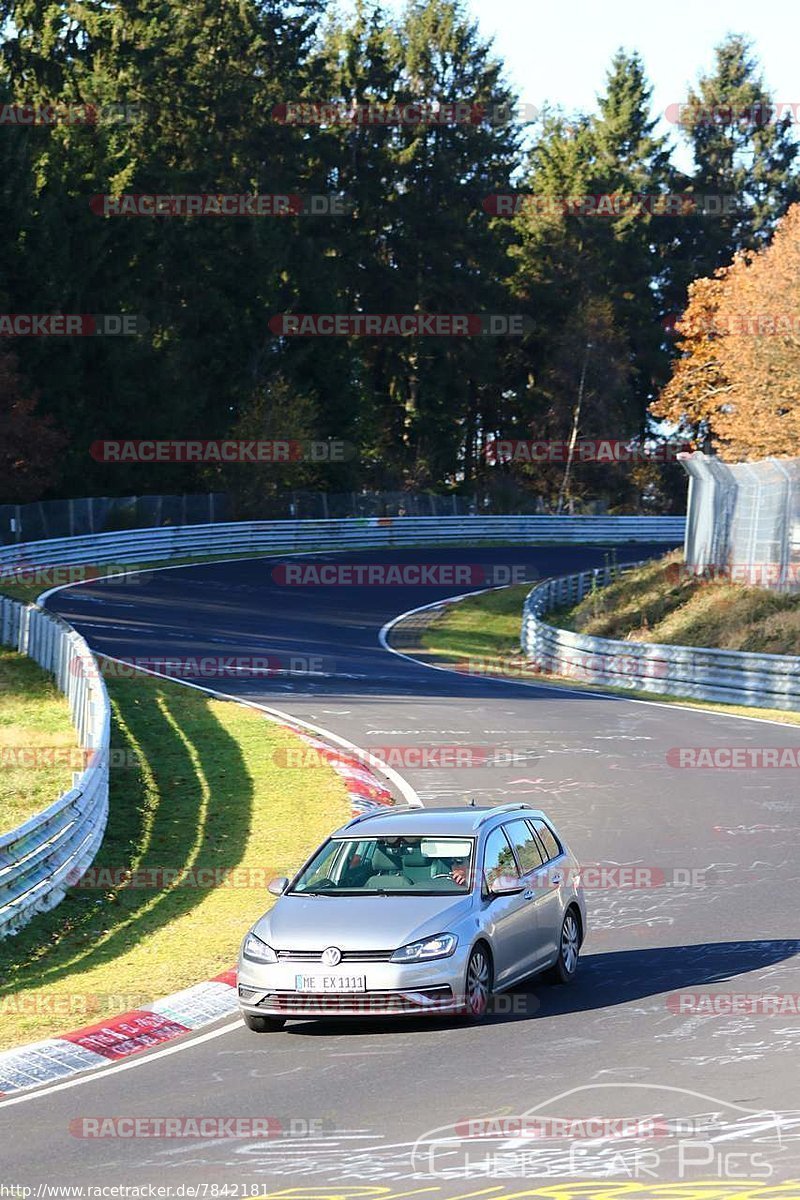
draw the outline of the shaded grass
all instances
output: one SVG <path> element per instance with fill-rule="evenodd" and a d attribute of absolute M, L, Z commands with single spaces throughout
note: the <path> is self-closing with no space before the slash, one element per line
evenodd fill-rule
<path fill-rule="evenodd" d="M 331 829 L 347 820 L 351 812 L 344 782 L 327 765 L 314 769 L 281 767 L 274 752 L 297 744 L 296 736 L 244 706 L 211 698 L 180 685 L 139 674 L 133 679 L 107 681 L 114 713 L 112 747 L 133 765 L 112 769 L 110 818 L 104 841 L 91 871 L 54 911 L 39 915 L 15 937 L 0 942 L 0 1049 L 82 1026 L 208 978 L 232 966 L 244 931 L 272 902 L 265 889 L 271 876 L 292 873 Z M 163 870 L 191 872 L 183 882 L 165 882 Z"/>
<path fill-rule="evenodd" d="M 77 735 L 71 721 L 67 699 L 58 691 L 50 675 L 29 658 L 6 647 L 0 647 L 0 833 L 8 832 L 48 806 L 72 786 L 72 771 L 82 769 Z M 61 765 L 46 765 L 48 750 L 60 751 L 64 760 Z"/>

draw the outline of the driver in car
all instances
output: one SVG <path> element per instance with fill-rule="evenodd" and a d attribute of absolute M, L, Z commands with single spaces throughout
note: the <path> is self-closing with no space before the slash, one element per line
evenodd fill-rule
<path fill-rule="evenodd" d="M 468 865 L 468 857 L 452 864 L 449 876 L 452 880 L 460 886 L 466 885 L 468 877 L 469 866 Z"/>

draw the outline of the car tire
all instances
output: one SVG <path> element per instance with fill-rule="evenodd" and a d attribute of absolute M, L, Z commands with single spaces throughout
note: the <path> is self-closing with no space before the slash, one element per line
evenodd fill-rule
<path fill-rule="evenodd" d="M 478 943 L 473 949 L 470 955 L 465 976 L 463 1019 L 471 1023 L 479 1022 L 485 1018 L 489 1010 L 492 995 L 493 973 L 491 957 L 487 946 L 483 943 Z"/>
<path fill-rule="evenodd" d="M 286 1018 L 265 1016 L 246 1013 L 242 1013 L 243 1019 L 247 1028 L 253 1032 L 264 1033 L 276 1031 L 282 1029 L 286 1022 Z"/>
<path fill-rule="evenodd" d="M 546 981 L 557 984 L 567 984 L 573 980 L 577 971 L 581 937 L 580 920 L 574 908 L 569 908 L 563 919 L 559 941 L 559 948 L 558 957 L 553 965 L 545 974 Z"/>

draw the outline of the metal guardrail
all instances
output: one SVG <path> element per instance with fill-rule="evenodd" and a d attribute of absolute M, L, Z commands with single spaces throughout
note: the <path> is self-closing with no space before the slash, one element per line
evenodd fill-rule
<path fill-rule="evenodd" d="M 14 571 L 46 565 L 155 562 L 176 558 L 228 554 L 267 553 L 274 550 L 357 549 L 407 545 L 473 544 L 479 541 L 514 541 L 553 544 L 655 542 L 676 546 L 684 540 L 685 517 L 613 516 L 477 516 L 356 518 L 337 520 L 281 520 L 154 528 L 25 543 L 0 548 L 0 583 Z"/>
<path fill-rule="evenodd" d="M 67 698 L 81 748 L 87 752 L 88 763 L 83 771 L 75 775 L 72 789 L 16 829 L 0 836 L 0 938 L 16 933 L 35 914 L 54 907 L 91 864 L 103 838 L 108 814 L 110 710 L 106 689 L 95 660 L 83 638 L 63 620 L 41 609 L 0 596 L 0 642 L 25 654 L 54 675 L 57 687 Z"/>
<path fill-rule="evenodd" d="M 634 568 L 630 565 L 623 569 L 604 568 L 545 581 L 533 588 L 524 602 L 521 636 L 521 650 L 545 672 L 570 677 L 577 681 L 631 688 L 639 691 L 760 707 L 790 710 L 800 710 L 800 657 L 616 640 L 579 634 L 553 626 L 541 618 L 550 611 L 579 603 L 594 587 L 601 587 Z"/>

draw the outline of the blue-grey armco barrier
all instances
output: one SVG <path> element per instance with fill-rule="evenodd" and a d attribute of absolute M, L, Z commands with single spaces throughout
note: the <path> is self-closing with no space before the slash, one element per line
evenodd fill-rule
<path fill-rule="evenodd" d="M 110 711 L 106 689 L 96 662 L 83 638 L 63 620 L 41 609 L 0 596 L 0 642 L 28 656 L 53 675 L 58 688 L 67 698 L 85 766 L 74 775 L 73 787 L 44 810 L 13 831 L 0 834 L 0 938 L 17 932 L 34 914 L 54 907 L 92 863 L 103 837 L 108 814 Z"/>
<path fill-rule="evenodd" d="M 0 547 L 0 591 L 4 576 L 9 579 L 38 567 L 75 564 L 161 562 L 177 558 L 323 548 L 328 550 L 423 545 L 471 544 L 482 541 L 559 544 L 613 544 L 623 542 L 649 542 L 678 546 L 685 537 L 685 517 L 647 516 L 514 516 L 478 515 L 466 516 L 348 518 L 339 520 L 282 520 L 152 528 L 25 543 Z"/>
<path fill-rule="evenodd" d="M 579 603 L 593 588 L 607 585 L 613 578 L 632 569 L 604 568 L 544 581 L 532 589 L 524 602 L 521 638 L 521 651 L 545 672 L 571 677 L 577 681 L 631 688 L 640 691 L 767 708 L 800 710 L 800 657 L 634 642 L 587 636 L 558 628 L 542 618 L 552 610 Z"/>

